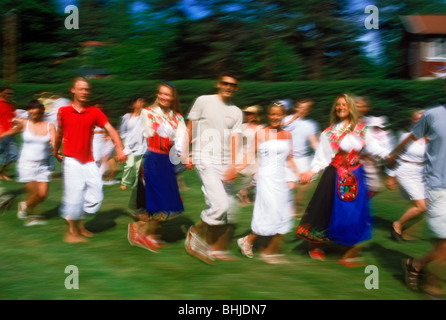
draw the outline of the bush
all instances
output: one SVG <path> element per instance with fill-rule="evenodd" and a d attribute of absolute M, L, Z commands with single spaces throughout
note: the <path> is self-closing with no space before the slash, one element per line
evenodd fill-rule
<path fill-rule="evenodd" d="M 236 95 L 234 102 L 240 107 L 255 104 L 263 106 L 265 111 L 267 106 L 275 100 L 311 98 L 316 102 L 311 118 L 319 122 L 322 129 L 328 125 L 329 112 L 336 96 L 345 92 L 369 97 L 373 105 L 372 115 L 384 115 L 388 117 L 392 130 L 398 130 L 406 127 L 411 109 L 428 108 L 439 104 L 445 95 L 444 83 L 440 80 L 427 81 L 405 80 L 386 80 L 364 79 L 362 80 L 328 81 L 268 82 L 242 82 L 240 91 Z M 111 78 L 92 81 L 92 92 L 91 101 L 104 103 L 111 122 L 115 125 L 119 122 L 119 118 L 128 111 L 129 102 L 135 95 L 144 95 L 151 103 L 155 98 L 156 87 L 160 81 L 156 80 L 126 81 L 120 81 Z M 215 80 L 179 80 L 173 82 L 178 89 L 180 95 L 183 113 L 187 114 L 197 96 L 215 93 Z M 57 84 L 13 84 L 18 105 L 24 105 L 38 93 L 47 91 L 67 97 L 71 96 L 69 90 L 71 79 L 67 83 Z"/>

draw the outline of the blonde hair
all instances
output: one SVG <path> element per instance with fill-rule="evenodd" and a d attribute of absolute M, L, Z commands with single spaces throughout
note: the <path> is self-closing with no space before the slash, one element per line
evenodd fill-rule
<path fill-rule="evenodd" d="M 71 84 L 71 88 L 74 88 L 76 83 L 80 81 L 88 83 L 90 86 L 90 84 L 89 80 L 84 77 L 82 77 L 78 76 L 80 77 L 75 77 L 72 82 Z"/>
<path fill-rule="evenodd" d="M 330 124 L 333 125 L 339 122 L 340 122 L 340 120 L 337 115 L 336 112 L 336 106 L 338 99 L 343 98 L 344 98 L 346 102 L 349 109 L 349 120 L 352 128 L 355 128 L 359 121 L 359 116 L 354 99 L 348 94 L 345 93 L 338 95 L 334 101 L 330 114 Z"/>
<path fill-rule="evenodd" d="M 268 106 L 267 110 L 267 114 L 269 114 L 272 108 L 277 107 L 281 108 L 283 113 L 286 114 L 287 112 L 287 110 L 284 104 L 280 102 L 276 101 L 277 102 L 274 102 Z"/>
<path fill-rule="evenodd" d="M 164 81 L 158 85 L 156 95 L 158 94 L 160 88 L 162 87 L 166 87 L 170 89 L 172 93 L 173 99 L 171 109 L 174 113 L 182 114 L 180 100 L 178 91 L 176 87 L 172 83 L 167 81 Z M 152 107 L 157 106 L 159 105 L 159 101 L 157 97 L 152 105 Z"/>

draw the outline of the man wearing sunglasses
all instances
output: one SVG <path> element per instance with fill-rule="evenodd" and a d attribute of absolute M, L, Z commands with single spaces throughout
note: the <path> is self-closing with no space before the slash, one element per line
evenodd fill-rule
<path fill-rule="evenodd" d="M 217 93 L 213 95 L 204 95 L 197 98 L 188 115 L 188 137 L 191 137 L 192 145 L 192 163 L 195 167 L 202 181 L 202 188 L 207 206 L 201 213 L 201 220 L 189 229 L 185 244 L 186 250 L 192 255 L 204 261 L 209 263 L 215 260 L 232 260 L 236 259 L 227 251 L 233 229 L 234 217 L 234 206 L 236 202 L 230 192 L 231 182 L 225 180 L 226 173 L 234 169 L 235 163 L 235 150 L 238 150 L 238 143 L 242 129 L 243 114 L 241 110 L 232 103 L 233 96 L 238 90 L 238 78 L 232 73 L 226 72 L 219 75 L 217 86 Z"/>

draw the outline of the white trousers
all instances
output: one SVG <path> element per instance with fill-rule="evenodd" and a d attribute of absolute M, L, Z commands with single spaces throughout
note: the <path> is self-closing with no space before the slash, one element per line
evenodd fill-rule
<path fill-rule="evenodd" d="M 196 164 L 195 167 L 202 181 L 202 190 L 204 195 L 207 208 L 201 212 L 201 218 L 207 225 L 223 225 L 233 223 L 235 222 L 235 217 L 237 205 L 235 200 L 231 193 L 231 185 L 223 183 L 222 177 L 228 167 L 227 165 L 211 164 Z"/>
<path fill-rule="evenodd" d="M 69 157 L 65 157 L 63 164 L 63 177 L 64 191 L 62 203 L 61 213 L 64 218 L 68 220 L 80 220 L 85 219 L 85 214 L 95 214 L 99 209 L 103 200 L 103 187 L 101 174 L 99 169 L 95 162 L 83 163 L 80 162 L 74 158 Z"/>
<path fill-rule="evenodd" d="M 446 239 L 446 189 L 427 189 L 427 223 L 434 237 L 438 239 Z"/>

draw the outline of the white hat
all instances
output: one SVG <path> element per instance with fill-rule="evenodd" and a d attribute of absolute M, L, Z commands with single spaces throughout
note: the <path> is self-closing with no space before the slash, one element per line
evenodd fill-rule
<path fill-rule="evenodd" d="M 370 127 L 377 127 L 382 128 L 386 127 L 387 123 L 387 117 L 385 116 L 381 116 L 379 117 L 368 117 L 367 121 L 367 125 Z"/>

